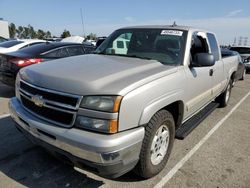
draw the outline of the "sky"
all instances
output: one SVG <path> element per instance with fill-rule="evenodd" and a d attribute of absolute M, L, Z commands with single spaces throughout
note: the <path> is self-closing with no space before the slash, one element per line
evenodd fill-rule
<path fill-rule="evenodd" d="M 30 24 L 36 29 L 50 30 L 53 35 L 60 36 L 64 29 L 69 30 L 72 35 L 80 35 L 94 33 L 98 36 L 107 36 L 113 31 L 121 27 L 135 25 L 167 25 L 171 24 L 175 21 L 179 25 L 184 25 L 196 27 L 208 30 L 216 33 L 220 43 L 225 45 L 233 43 L 235 38 L 244 37 L 249 37 L 248 42 L 250 46 L 250 0 L 191 0 L 176 0 L 172 1 L 166 0 L 108 0 L 104 1 L 98 0 L 25 0 L 0 0 L 0 17 L 7 21 L 16 25 L 26 26 Z M 83 22 L 82 26 L 81 13 L 82 8 Z"/>

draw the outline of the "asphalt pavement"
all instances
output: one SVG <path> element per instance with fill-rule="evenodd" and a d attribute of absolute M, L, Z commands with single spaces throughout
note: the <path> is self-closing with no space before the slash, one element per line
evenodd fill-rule
<path fill-rule="evenodd" d="M 158 175 L 148 180 L 143 180 L 137 177 L 132 171 L 115 180 L 107 179 L 91 173 L 86 170 L 79 172 L 75 170 L 70 166 L 58 160 L 52 156 L 43 149 L 30 143 L 22 134 L 15 129 L 14 124 L 8 114 L 8 101 L 15 93 L 12 88 L 0 84 L 0 179 L 0 187 L 8 188 L 13 187 L 82 187 L 86 188 L 91 187 L 136 187 L 140 188 L 155 187 L 169 187 L 173 188 L 186 187 L 227 187 L 235 187 L 250 188 L 250 86 L 250 74 L 246 74 L 246 80 L 237 82 L 233 89 L 229 105 L 225 108 L 218 108 L 209 115 L 188 137 L 183 140 L 175 140 L 173 151 L 165 169 Z"/>

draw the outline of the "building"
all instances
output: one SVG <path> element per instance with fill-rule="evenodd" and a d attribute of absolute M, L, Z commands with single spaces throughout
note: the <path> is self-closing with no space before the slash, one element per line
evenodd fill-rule
<path fill-rule="evenodd" d="M 233 46 L 248 46 L 248 37 L 245 37 L 241 36 L 236 38 L 235 36 Z"/>
<path fill-rule="evenodd" d="M 3 20 L 0 20 L 0 36 L 5 38 L 9 38 L 9 31 L 8 22 Z"/>

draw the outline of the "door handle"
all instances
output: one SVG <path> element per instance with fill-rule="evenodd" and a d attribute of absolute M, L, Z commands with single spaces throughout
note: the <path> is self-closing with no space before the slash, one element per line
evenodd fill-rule
<path fill-rule="evenodd" d="M 213 76 L 214 71 L 215 70 L 211 69 L 209 71 L 209 76 Z"/>

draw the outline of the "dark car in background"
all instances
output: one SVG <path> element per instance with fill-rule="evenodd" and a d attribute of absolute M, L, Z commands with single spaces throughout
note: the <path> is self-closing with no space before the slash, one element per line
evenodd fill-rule
<path fill-rule="evenodd" d="M 226 49 L 221 49 L 221 54 L 223 58 L 233 56 L 238 56 L 238 68 L 235 74 L 234 79 L 233 86 L 235 83 L 235 81 L 242 80 L 244 80 L 246 72 L 246 67 L 244 63 L 243 62 L 242 58 L 238 52 L 236 51 L 234 51 Z"/>
<path fill-rule="evenodd" d="M 3 42 L 5 42 L 9 40 L 5 38 L 0 36 L 0 43 Z"/>
<path fill-rule="evenodd" d="M 53 42 L 51 43 L 47 43 L 39 44 L 19 50 L 15 52 L 9 53 L 4 55 L 0 55 L 0 81 L 5 84 L 12 86 L 14 86 L 17 73 L 22 68 L 33 64 L 37 64 L 42 62 L 60 58 L 63 58 L 71 56 L 81 55 L 85 54 L 92 53 L 95 47 L 85 44 L 74 43 L 60 42 Z"/>
<path fill-rule="evenodd" d="M 96 48 L 97 48 L 105 41 L 107 37 L 103 36 L 104 37 L 98 37 L 96 44 Z"/>
<path fill-rule="evenodd" d="M 244 65 L 245 63 L 246 71 L 249 72 L 250 70 L 250 46 L 234 46 L 229 48 L 231 49 L 229 50 L 237 51 L 239 53 L 243 60 Z"/>

